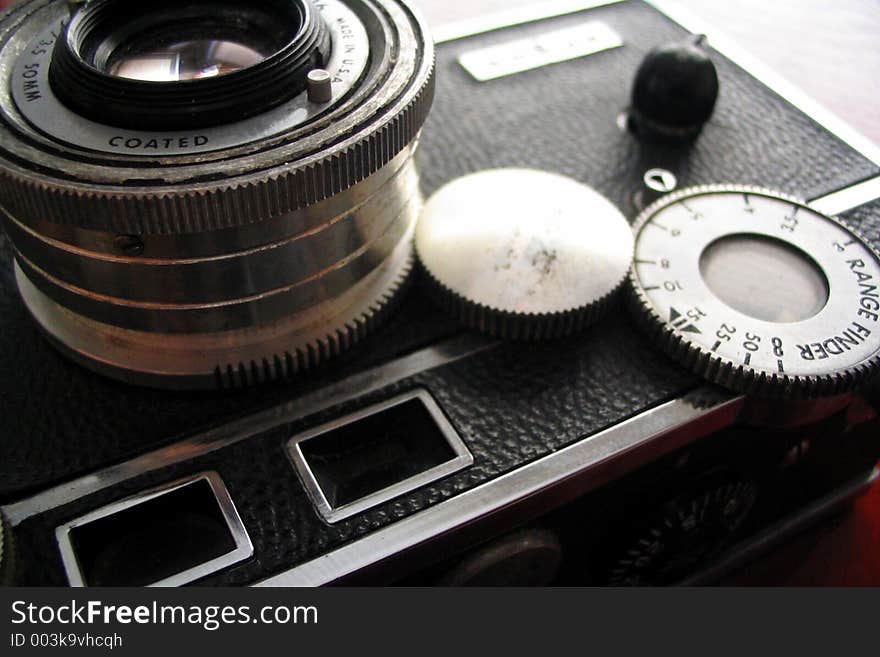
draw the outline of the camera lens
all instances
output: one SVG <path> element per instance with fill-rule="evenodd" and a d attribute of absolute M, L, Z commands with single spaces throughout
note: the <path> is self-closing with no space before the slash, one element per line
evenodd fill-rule
<path fill-rule="evenodd" d="M 254 65 L 265 59 L 265 54 L 239 41 L 203 38 L 186 38 L 180 35 L 172 39 L 163 39 L 164 45 L 157 47 L 150 44 L 142 44 L 138 47 L 131 47 L 123 54 L 114 56 L 107 62 L 106 71 L 111 75 L 128 79 L 159 82 L 172 82 L 197 79 L 222 75 Z"/>
<path fill-rule="evenodd" d="M 17 283 L 26 306 L 52 342 L 73 358 L 98 372 L 135 383 L 168 388 L 230 387 L 298 375 L 357 343 L 387 314 L 407 278 L 412 262 L 411 238 L 421 202 L 414 159 L 417 138 L 433 99 L 433 48 L 420 18 L 401 0 L 262 0 L 248 4 L 218 1 L 132 3 L 121 0 L 90 0 L 72 14 L 65 0 L 21 2 L 0 24 L 0 65 L 11 71 L 0 93 L 0 216 L 14 249 Z M 310 80 L 331 86 L 309 94 Z"/>
<path fill-rule="evenodd" d="M 50 84 L 60 100 L 83 116 L 111 124 L 133 127 L 172 129 L 220 124 L 269 110 L 305 90 L 308 72 L 323 65 L 331 51 L 330 32 L 315 7 L 306 0 L 260 0 L 246 4 L 234 2 L 195 0 L 185 3 L 163 0 L 147 3 L 134 3 L 123 0 L 91 0 L 74 13 L 55 46 L 49 73 Z"/>

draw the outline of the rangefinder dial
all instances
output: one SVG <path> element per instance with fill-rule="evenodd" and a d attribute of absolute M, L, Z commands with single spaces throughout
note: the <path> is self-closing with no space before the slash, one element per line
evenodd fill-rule
<path fill-rule="evenodd" d="M 808 204 L 773 191 L 741 186 L 705 186 L 674 193 L 645 210 L 636 223 L 635 261 L 630 275 L 632 298 L 637 316 L 670 355 L 706 378 L 732 389 L 762 396 L 814 397 L 847 391 L 876 370 L 880 356 L 880 257 L 868 243 L 841 223 L 812 209 Z"/>

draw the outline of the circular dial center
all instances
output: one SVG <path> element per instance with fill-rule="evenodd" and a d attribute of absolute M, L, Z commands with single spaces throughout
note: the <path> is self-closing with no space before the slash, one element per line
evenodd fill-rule
<path fill-rule="evenodd" d="M 736 310 L 756 319 L 779 323 L 799 322 L 814 317 L 824 308 L 829 298 L 829 285 L 826 277 L 814 260 L 801 250 L 784 241 L 764 235 L 750 234 L 733 234 L 721 238 L 710 244 L 702 253 L 699 265 L 701 274 L 707 286 L 721 300 Z"/>
<path fill-rule="evenodd" d="M 880 259 L 873 248 L 840 222 L 816 211 L 808 205 L 775 192 L 750 187 L 719 185 L 675 192 L 647 210 L 637 221 L 635 259 L 631 280 L 643 318 L 664 330 L 655 333 L 663 348 L 702 375 L 725 386 L 759 395 L 832 393 L 850 388 L 880 363 Z"/>

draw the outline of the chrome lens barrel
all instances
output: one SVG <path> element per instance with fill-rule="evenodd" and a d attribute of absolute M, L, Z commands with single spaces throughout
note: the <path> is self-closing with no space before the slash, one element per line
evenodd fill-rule
<path fill-rule="evenodd" d="M 56 111 L 62 120 L 71 120 L 54 96 L 45 66 L 51 66 L 51 55 L 34 54 L 60 35 L 68 3 L 35 0 L 14 11 L 2 25 L 0 59 L 12 73 L 0 100 L 5 125 L 0 130 L 0 215 L 15 251 L 17 281 L 26 305 L 49 338 L 74 359 L 99 372 L 134 383 L 171 388 L 230 387 L 295 376 L 344 350 L 364 336 L 387 312 L 411 269 L 411 238 L 421 202 L 413 154 L 433 93 L 433 51 L 420 19 L 400 0 L 329 0 L 317 4 L 334 42 L 327 69 L 333 78 L 333 98 L 318 104 L 300 95 L 266 114 L 200 131 L 147 132 L 97 124 L 84 118 L 67 136 L 39 130 L 45 112 Z M 143 155 L 144 143 L 171 144 L 165 155 Z M 22 86 L 36 78 L 36 101 L 28 102 Z"/>

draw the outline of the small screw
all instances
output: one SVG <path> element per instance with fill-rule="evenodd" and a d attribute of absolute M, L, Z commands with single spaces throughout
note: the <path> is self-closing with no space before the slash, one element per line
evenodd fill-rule
<path fill-rule="evenodd" d="M 330 73 L 323 69 L 314 69 L 308 73 L 307 78 L 309 100 L 314 103 L 326 103 L 332 101 L 332 79 Z"/>
<path fill-rule="evenodd" d="M 128 256 L 141 256 L 146 248 L 141 238 L 135 235 L 119 235 L 114 240 L 114 246 L 123 253 Z"/>
<path fill-rule="evenodd" d="M 655 168 L 647 171 L 644 175 L 643 180 L 645 185 L 652 191 L 662 193 L 668 193 L 674 191 L 678 184 L 676 176 L 671 172 L 665 169 Z"/>

